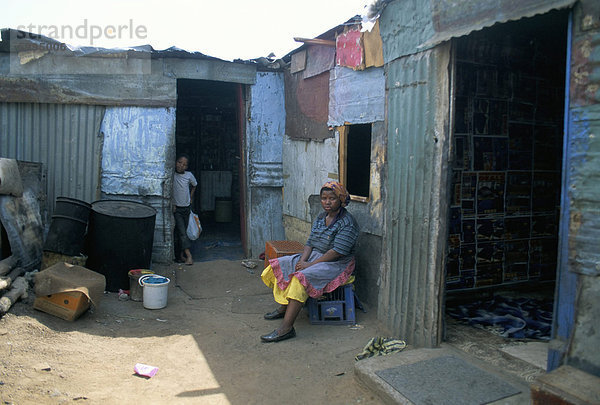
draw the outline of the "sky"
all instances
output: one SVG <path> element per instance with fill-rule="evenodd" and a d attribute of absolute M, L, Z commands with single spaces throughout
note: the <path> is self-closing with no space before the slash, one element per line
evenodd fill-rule
<path fill-rule="evenodd" d="M 302 44 L 294 41 L 294 37 L 313 38 L 363 12 L 367 0 L 228 0 L 215 1 L 195 0 L 97 0 L 93 1 L 81 0 L 30 0 L 26 1 L 0 0 L 0 28 L 15 28 L 51 37 L 71 45 L 115 48 L 150 44 L 154 49 L 161 50 L 173 46 L 190 51 L 198 51 L 204 54 L 227 60 L 256 58 L 274 53 L 276 57 L 281 57 Z"/>

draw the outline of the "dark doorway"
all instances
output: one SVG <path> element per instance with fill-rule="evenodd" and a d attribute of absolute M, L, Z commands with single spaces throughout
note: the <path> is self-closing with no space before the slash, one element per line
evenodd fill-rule
<path fill-rule="evenodd" d="M 456 341 L 460 323 L 477 323 L 504 338 L 540 339 L 547 342 L 550 336 L 552 307 L 556 274 L 560 204 L 568 11 L 555 11 L 540 16 L 502 24 L 471 34 L 455 41 L 455 66 L 453 147 L 454 155 L 450 188 L 450 212 L 446 267 L 446 340 Z M 539 308 L 542 319 L 536 319 L 538 331 L 517 327 L 511 332 L 497 324 L 511 316 L 534 316 L 525 312 L 533 306 Z"/>
<path fill-rule="evenodd" d="M 177 79 L 176 147 L 176 154 L 185 153 L 191 157 L 188 170 L 193 173 L 198 182 L 192 210 L 200 216 L 203 232 L 192 248 L 193 260 L 236 259 L 242 255 L 240 224 L 240 140 L 238 116 L 238 84 L 203 80 Z"/>

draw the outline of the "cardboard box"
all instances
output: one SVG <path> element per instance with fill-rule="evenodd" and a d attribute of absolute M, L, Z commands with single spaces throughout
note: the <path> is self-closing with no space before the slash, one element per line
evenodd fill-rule
<path fill-rule="evenodd" d="M 103 294 L 106 285 L 105 276 L 86 268 L 68 263 L 60 262 L 36 274 L 34 290 L 37 298 L 34 302 L 34 308 L 48 313 L 69 321 L 75 320 L 91 306 L 97 306 Z"/>
<path fill-rule="evenodd" d="M 304 245 L 296 241 L 290 241 L 284 240 L 282 241 L 267 241 L 265 249 L 265 269 L 269 264 L 269 259 L 301 253 L 304 249 Z"/>
<path fill-rule="evenodd" d="M 73 321 L 83 314 L 90 307 L 90 302 L 86 295 L 79 291 L 69 291 L 43 296 L 36 297 L 33 308 L 42 311 L 68 321 Z"/>

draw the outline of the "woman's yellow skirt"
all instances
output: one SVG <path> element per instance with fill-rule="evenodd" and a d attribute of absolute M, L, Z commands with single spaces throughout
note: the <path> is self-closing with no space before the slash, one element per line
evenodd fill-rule
<path fill-rule="evenodd" d="M 268 265 L 264 270 L 261 275 L 262 280 L 266 286 L 272 289 L 274 298 L 276 302 L 282 305 L 287 305 L 291 299 L 304 303 L 309 297 L 304 287 L 294 275 L 285 290 L 282 290 L 278 287 L 276 278 L 274 275 L 271 265 Z M 353 283 L 356 278 L 352 274 L 345 284 Z"/>
<path fill-rule="evenodd" d="M 285 290 L 282 290 L 278 287 L 276 278 L 273 273 L 272 267 L 268 265 L 261 274 L 261 278 L 267 287 L 271 288 L 273 291 L 273 295 L 276 302 L 282 305 L 287 305 L 290 299 L 292 299 L 303 303 L 309 298 L 304 287 L 294 275 L 291 281 Z"/>

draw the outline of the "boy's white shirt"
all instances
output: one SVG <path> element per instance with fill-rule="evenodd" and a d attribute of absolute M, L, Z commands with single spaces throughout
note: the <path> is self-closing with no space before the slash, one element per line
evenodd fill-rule
<path fill-rule="evenodd" d="M 190 196 L 190 185 L 195 187 L 197 185 L 197 181 L 193 174 L 189 171 L 185 171 L 185 172 L 181 174 L 176 172 L 174 176 L 173 191 L 173 201 L 176 206 L 180 207 L 184 207 L 189 206 L 191 201 Z"/>

